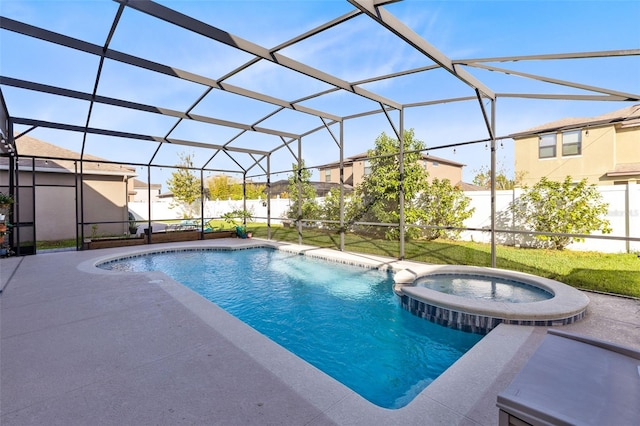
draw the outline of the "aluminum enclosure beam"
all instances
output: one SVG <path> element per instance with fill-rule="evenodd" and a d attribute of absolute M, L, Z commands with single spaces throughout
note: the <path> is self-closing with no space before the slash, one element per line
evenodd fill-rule
<path fill-rule="evenodd" d="M 445 55 L 421 37 L 393 15 L 382 8 L 377 6 L 373 0 L 347 0 L 353 5 L 364 12 L 371 18 L 379 23 L 435 62 L 443 68 L 468 85 L 475 89 L 479 90 L 483 96 L 495 100 L 495 96 L 494 92 L 465 70 L 457 66 Z"/>
<path fill-rule="evenodd" d="M 497 67 L 479 64 L 470 64 L 470 66 L 477 68 L 514 75 L 531 79 L 548 83 L 595 92 L 602 93 L 613 96 L 622 97 L 626 101 L 640 101 L 640 95 L 621 92 L 603 88 L 575 83 L 568 81 L 562 80 L 531 74 L 511 70 Z"/>
<path fill-rule="evenodd" d="M 373 101 L 383 103 L 398 109 L 402 108 L 400 104 L 392 100 L 352 85 L 341 79 L 270 50 L 193 18 L 149 0 L 113 0 L 131 8 L 198 34 L 221 43 L 298 72 L 328 84 L 359 95 Z"/>
<path fill-rule="evenodd" d="M 619 50 L 603 51 L 550 54 L 528 55 L 517 56 L 497 57 L 483 58 L 465 59 L 453 60 L 452 63 L 457 64 L 470 65 L 474 63 L 487 62 L 510 62 L 534 60 L 552 60 L 575 59 L 600 58 L 623 56 L 636 56 L 640 55 L 640 49 L 630 49 L 626 50 Z"/>
<path fill-rule="evenodd" d="M 18 33 L 63 46 L 98 56 L 103 56 L 109 59 L 191 82 L 218 89 L 256 100 L 294 110 L 316 116 L 320 116 L 337 121 L 341 118 L 335 115 L 299 105 L 294 105 L 287 101 L 224 83 L 177 68 L 161 64 L 121 52 L 109 49 L 103 52 L 102 46 L 97 45 L 17 21 L 4 17 L 0 17 L 0 28 Z"/>
<path fill-rule="evenodd" d="M 240 123 L 194 114 L 190 114 L 171 109 L 154 106 L 113 98 L 98 95 L 94 96 L 88 93 L 22 80 L 4 76 L 0 76 L 0 85 L 5 85 L 13 87 L 77 99 L 85 101 L 93 101 L 97 103 L 164 115 L 183 119 L 190 120 L 250 131 L 280 136 L 295 138 L 300 135 L 292 133 Z"/>
<path fill-rule="evenodd" d="M 226 147 L 221 145 L 170 138 L 166 139 L 162 137 L 138 134 L 97 128 L 88 128 L 81 126 L 50 122 L 25 118 L 12 118 L 13 123 L 17 124 L 49 128 L 68 131 L 83 132 L 94 134 L 155 142 L 162 143 L 170 143 L 178 145 L 188 146 L 211 149 L 217 149 L 223 151 L 236 152 L 250 154 L 268 155 L 269 153 L 265 151 L 233 147 Z"/>

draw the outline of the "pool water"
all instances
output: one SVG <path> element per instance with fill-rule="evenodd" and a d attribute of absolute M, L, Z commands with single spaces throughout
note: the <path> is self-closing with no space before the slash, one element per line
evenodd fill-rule
<path fill-rule="evenodd" d="M 456 274 L 435 274 L 420 278 L 415 282 L 415 286 L 429 288 L 441 292 L 468 298 L 499 302 L 520 303 L 534 302 L 549 299 L 554 296 L 543 289 L 515 281 L 503 278 L 476 275 Z"/>
<path fill-rule="evenodd" d="M 192 289 L 298 356 L 344 384 L 371 402 L 385 408 L 399 408 L 404 406 L 483 337 L 478 335 L 459 331 L 440 326 L 413 315 L 401 307 L 399 298 L 392 291 L 393 280 L 390 273 L 336 263 L 270 249 L 249 249 L 245 250 L 187 251 L 148 255 L 102 264 L 102 268 L 123 271 L 141 271 L 160 270 Z"/>

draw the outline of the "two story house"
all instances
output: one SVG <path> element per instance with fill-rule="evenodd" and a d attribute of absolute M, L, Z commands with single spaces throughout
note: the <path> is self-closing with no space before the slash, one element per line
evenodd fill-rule
<path fill-rule="evenodd" d="M 568 175 L 576 181 L 586 178 L 590 184 L 605 185 L 640 183 L 640 104 L 629 107 L 591 118 L 566 118 L 538 126 L 528 130 L 510 135 L 515 140 L 515 173 L 523 176 L 522 183 L 531 186 L 543 177 L 560 182 Z"/>
<path fill-rule="evenodd" d="M 430 155 L 422 154 L 420 162 L 429 174 L 429 182 L 435 178 L 442 179 L 447 179 L 454 185 L 460 184 L 462 179 L 462 172 L 463 164 L 446 159 Z M 361 183 L 366 175 L 370 174 L 370 163 L 368 159 L 368 154 L 365 152 L 344 159 L 344 183 L 354 188 Z M 339 161 L 319 166 L 318 167 L 321 181 L 331 183 L 339 183 L 340 174 Z"/>

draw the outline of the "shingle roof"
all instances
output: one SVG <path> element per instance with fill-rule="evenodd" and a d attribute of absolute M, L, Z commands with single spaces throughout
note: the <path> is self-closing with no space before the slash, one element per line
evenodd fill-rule
<path fill-rule="evenodd" d="M 447 159 L 435 156 L 428 154 L 422 154 L 422 159 L 433 161 L 437 161 L 441 163 L 448 164 L 454 166 L 463 167 L 465 164 L 457 162 Z M 344 160 L 344 164 L 349 164 L 358 161 L 366 159 L 368 156 L 368 152 L 364 152 L 345 158 Z M 317 166 L 314 168 L 321 169 L 332 167 L 336 167 L 339 165 L 339 161 L 326 164 Z"/>
<path fill-rule="evenodd" d="M 622 163 L 616 165 L 614 170 L 606 173 L 607 177 L 628 176 L 636 176 L 640 175 L 640 163 Z"/>
<path fill-rule="evenodd" d="M 518 138 L 546 132 L 568 129 L 574 129 L 589 126 L 595 126 L 619 123 L 624 127 L 640 124 L 640 104 L 635 105 L 594 117 L 572 118 L 565 118 L 537 126 L 521 132 L 515 133 L 510 135 L 511 138 Z"/>
<path fill-rule="evenodd" d="M 80 160 L 80 153 L 31 137 L 26 134 L 15 140 L 17 153 L 24 162 L 27 157 L 35 157 L 35 167 L 43 172 L 47 169 L 52 172 L 66 172 L 75 173 L 74 159 Z M 136 174 L 135 168 L 122 165 L 109 163 L 108 160 L 95 156 L 85 154 L 83 158 L 86 160 L 83 164 L 83 172 L 94 174 L 118 174 L 132 176 Z M 2 157 L 2 163 L 7 164 L 7 159 Z"/>

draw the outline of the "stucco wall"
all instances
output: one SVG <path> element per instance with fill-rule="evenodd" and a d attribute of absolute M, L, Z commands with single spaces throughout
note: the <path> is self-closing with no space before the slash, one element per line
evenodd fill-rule
<path fill-rule="evenodd" d="M 626 180 L 625 178 L 608 178 L 606 173 L 614 170 L 617 164 L 640 162 L 640 128 L 618 129 L 612 126 L 586 128 L 581 131 L 582 151 L 581 155 L 562 156 L 562 132 L 556 132 L 556 157 L 540 159 L 538 151 L 539 139 L 537 135 L 516 139 L 515 146 L 515 173 L 524 172 L 523 184 L 532 185 L 539 181 L 543 176 L 552 180 L 561 181 L 568 175 L 575 180 L 586 178 L 590 184 L 605 185 L 612 185 L 615 181 Z"/>

